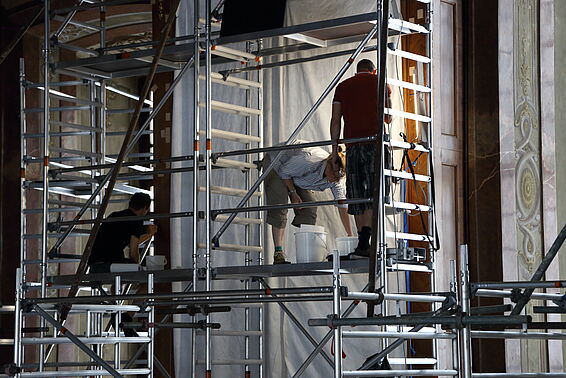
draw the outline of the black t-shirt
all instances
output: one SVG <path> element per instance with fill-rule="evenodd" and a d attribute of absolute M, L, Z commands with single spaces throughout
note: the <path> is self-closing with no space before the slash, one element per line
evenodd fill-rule
<path fill-rule="evenodd" d="M 130 221 L 122 221 L 102 223 L 94 243 L 92 251 L 89 260 L 89 264 L 104 262 L 105 263 L 111 263 L 128 262 L 124 255 L 123 249 L 129 245 L 131 236 L 139 237 L 145 233 L 145 228 L 142 220 L 132 220 Z M 111 213 L 108 218 L 119 217 L 136 216 L 129 208 L 121 211 Z"/>

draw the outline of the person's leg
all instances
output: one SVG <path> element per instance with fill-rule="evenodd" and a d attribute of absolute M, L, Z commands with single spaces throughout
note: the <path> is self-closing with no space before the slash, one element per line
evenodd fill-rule
<path fill-rule="evenodd" d="M 292 222 L 292 226 L 299 227 L 303 224 L 308 225 L 315 225 L 317 217 L 317 207 L 306 207 L 299 209 L 295 209 L 295 216 Z M 315 199 L 313 191 L 307 190 L 297 187 L 296 186 L 297 193 L 301 198 L 302 202 L 311 202 L 315 201 Z"/>
<path fill-rule="evenodd" d="M 266 222 L 272 226 L 272 233 L 275 250 L 274 251 L 274 264 L 286 263 L 284 249 L 284 239 L 287 220 L 287 209 L 273 209 L 267 211 L 267 217 Z M 288 192 L 286 186 L 278 175 L 272 170 L 265 181 L 265 188 L 267 205 L 286 204 L 288 203 Z M 267 159 L 264 159 L 264 167 L 270 163 L 265 164 Z"/>
<path fill-rule="evenodd" d="M 369 198 L 373 197 L 373 184 L 374 176 L 373 171 L 375 148 L 373 145 L 358 145 L 350 147 L 347 151 L 347 168 L 347 198 Z M 349 213 L 354 215 L 356 225 L 358 233 L 358 245 L 353 254 L 360 256 L 368 256 L 369 252 L 371 232 L 373 218 L 372 203 L 366 204 L 357 204 L 349 206 Z"/>

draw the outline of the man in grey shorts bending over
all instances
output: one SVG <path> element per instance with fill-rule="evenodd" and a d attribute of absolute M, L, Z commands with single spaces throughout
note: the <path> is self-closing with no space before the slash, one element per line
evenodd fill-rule
<path fill-rule="evenodd" d="M 311 202 L 315 200 L 312 191 L 322 191 L 331 189 L 334 199 L 339 200 L 346 198 L 345 180 L 343 176 L 345 161 L 344 153 L 337 153 L 337 164 L 330 164 L 330 154 L 322 148 L 316 147 L 284 150 L 281 157 L 265 180 L 265 189 L 268 205 L 287 204 L 289 199 L 292 203 Z M 272 226 L 272 233 L 275 247 L 274 264 L 283 264 L 288 263 L 283 249 L 283 243 L 287 218 L 287 209 L 273 209 L 267 211 L 267 223 Z M 317 207 L 294 208 L 295 216 L 291 224 L 298 227 L 302 224 L 312 225 L 316 223 Z M 346 205 L 336 204 L 343 225 L 347 234 L 352 235 L 350 223 Z M 268 167 L 271 163 L 272 156 L 276 156 L 277 152 L 273 152 L 271 156 L 267 154 L 263 162 L 263 168 Z"/>
<path fill-rule="evenodd" d="M 357 73 L 352 77 L 342 82 L 337 86 L 332 106 L 332 116 L 330 126 L 331 139 L 338 140 L 341 132 L 341 119 L 344 118 L 344 139 L 375 136 L 383 125 L 378 124 L 377 109 L 378 78 L 373 62 L 364 58 L 357 63 Z M 373 197 L 375 143 L 347 144 L 346 152 L 347 162 L 346 171 L 347 199 L 369 198 Z M 358 245 L 353 254 L 362 257 L 369 257 L 369 252 L 373 212 L 371 203 L 349 204 L 348 213 L 354 215 L 359 237 Z M 389 87 L 385 106 L 390 107 L 391 102 L 390 97 L 391 91 Z M 391 117 L 386 115 L 384 119 L 386 123 L 391 123 Z M 333 146 L 332 155 L 337 157 L 337 150 Z M 386 154 L 385 164 L 387 168 L 388 159 Z"/>

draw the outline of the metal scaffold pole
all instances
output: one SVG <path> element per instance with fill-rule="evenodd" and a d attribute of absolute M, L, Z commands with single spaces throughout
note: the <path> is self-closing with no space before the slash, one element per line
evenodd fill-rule
<path fill-rule="evenodd" d="M 49 95 L 50 83 L 49 76 L 50 41 L 50 0 L 44 0 L 44 29 L 43 52 L 43 77 L 44 83 L 43 100 L 44 104 L 43 121 L 43 161 L 42 178 L 43 182 L 42 193 L 42 215 L 41 264 L 40 272 L 41 276 L 41 297 L 45 297 L 47 293 L 47 263 L 48 241 L 48 228 L 49 214 L 48 210 L 49 188 L 49 149 L 50 137 L 49 133 L 50 111 L 50 100 Z M 43 371 L 44 367 L 44 361 L 45 347 L 43 344 L 39 346 L 39 354 L 40 360 L 39 367 L 39 371 Z M 42 329 L 45 325 L 45 319 L 40 319 L 40 326 Z M 43 330 L 39 336 L 44 337 Z"/>
<path fill-rule="evenodd" d="M 205 23 L 205 128 L 206 148 L 205 163 L 206 167 L 205 172 L 205 221 L 206 225 L 205 240 L 206 244 L 205 253 L 205 283 L 206 291 L 212 291 L 211 270 L 211 245 L 212 229 L 211 206 L 211 177 L 212 129 L 211 82 L 211 0 L 205 0 L 205 5 L 204 9 L 206 14 Z M 212 378 L 212 343 L 211 328 L 207 327 L 205 331 L 206 344 L 205 349 L 205 360 L 206 378 Z M 210 323 L 211 316 L 207 312 L 206 317 L 206 323 Z"/>
<path fill-rule="evenodd" d="M 460 296 L 463 315 L 470 315 L 470 290 L 469 281 L 468 258 L 468 246 L 463 244 L 460 248 Z M 461 362 L 462 378 L 472 378 L 471 346 L 471 329 L 469 325 L 465 325 L 460 331 L 461 352 Z"/>
<path fill-rule="evenodd" d="M 192 291 L 198 291 L 198 256 L 199 234 L 198 229 L 199 219 L 198 215 L 199 203 L 199 185 L 200 139 L 199 135 L 200 127 L 199 109 L 200 93 L 200 31 L 199 23 L 200 13 L 200 1 L 198 0 L 193 2 L 194 12 L 194 48 L 193 55 L 194 59 L 193 82 L 193 166 L 193 184 L 192 199 L 193 213 L 198 216 L 193 216 L 192 221 L 192 236 L 193 240 L 192 249 L 192 267 L 193 271 L 192 284 Z M 191 373 L 193 378 L 197 377 L 197 354 L 196 350 L 197 344 L 197 339 L 196 330 L 191 330 Z M 192 318 L 193 322 L 196 322 L 197 318 L 196 313 Z"/>
<path fill-rule="evenodd" d="M 384 129 L 385 125 L 384 120 L 385 93 L 386 89 L 385 83 L 386 71 L 386 51 L 388 27 L 389 9 L 389 0 L 378 0 L 377 5 L 377 25 L 378 47 L 377 51 L 378 73 L 377 114 L 377 120 L 379 128 L 377 137 L 375 143 L 374 185 L 371 242 L 369 257 L 368 282 L 368 292 L 373 292 L 375 289 L 375 284 L 377 273 L 377 258 L 380 257 L 380 273 L 381 286 L 384 292 L 387 292 L 387 271 L 385 263 L 385 224 L 384 201 L 385 187 L 384 180 L 383 141 Z M 367 307 L 367 316 L 370 317 L 374 316 L 375 306 L 374 302 L 368 302 Z M 382 306 L 382 311 L 385 316 L 387 311 L 386 306 Z"/>

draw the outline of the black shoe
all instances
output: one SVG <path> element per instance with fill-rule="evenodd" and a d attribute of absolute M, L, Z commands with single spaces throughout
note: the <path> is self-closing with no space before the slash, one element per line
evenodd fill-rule
<path fill-rule="evenodd" d="M 348 255 L 351 258 L 349 259 L 354 259 L 369 258 L 369 247 L 367 248 L 360 248 L 358 245 L 354 251 Z"/>

